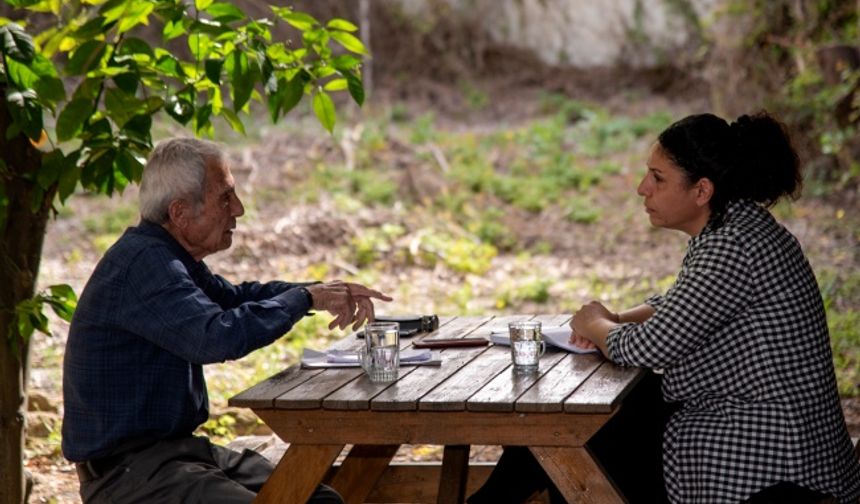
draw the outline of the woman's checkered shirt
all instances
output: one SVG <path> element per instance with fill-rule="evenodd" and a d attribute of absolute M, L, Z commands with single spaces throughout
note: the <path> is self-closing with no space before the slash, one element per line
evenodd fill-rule
<path fill-rule="evenodd" d="M 824 308 L 814 275 L 796 239 L 762 207 L 746 201 L 731 203 L 721 226 L 711 224 L 691 240 L 676 281 L 666 294 L 647 300 L 657 311 L 645 324 L 622 324 L 611 331 L 607 341 L 611 360 L 620 364 L 664 369 L 663 395 L 667 401 L 681 403 L 682 407 L 669 421 L 664 437 L 664 470 L 668 492 L 673 502 L 694 503 L 739 502 L 757 491 L 781 481 L 789 481 L 854 503 L 860 494 L 860 466 L 854 454 L 839 403 Z"/>

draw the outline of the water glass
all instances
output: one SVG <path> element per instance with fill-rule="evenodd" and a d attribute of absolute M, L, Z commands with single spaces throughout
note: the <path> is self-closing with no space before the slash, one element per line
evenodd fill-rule
<path fill-rule="evenodd" d="M 398 379 L 399 361 L 399 324 L 395 322 L 373 322 L 367 324 L 364 329 L 365 337 L 365 347 L 360 356 L 362 364 L 372 382 L 389 382 Z"/>
<path fill-rule="evenodd" d="M 515 373 L 532 373 L 537 371 L 539 366 L 539 360 L 545 351 L 546 347 L 545 343 L 542 338 L 541 329 L 541 323 L 536 321 L 526 321 L 524 322 L 513 322 L 508 325 L 511 345 L 511 353 L 513 365 L 513 369 Z"/>

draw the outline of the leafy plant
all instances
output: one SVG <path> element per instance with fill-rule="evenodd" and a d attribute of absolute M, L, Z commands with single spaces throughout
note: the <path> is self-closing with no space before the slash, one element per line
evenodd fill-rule
<path fill-rule="evenodd" d="M 0 416 L 17 419 L 23 399 L 30 336 L 34 330 L 48 330 L 41 309 L 45 303 L 69 317 L 72 297 L 67 286 L 55 286 L 34 298 L 34 293 L 47 220 L 57 204 L 62 205 L 78 189 L 109 195 L 140 179 L 146 154 L 152 149 L 153 116 L 163 113 L 202 136 L 213 133 L 213 119 L 219 118 L 239 133 L 245 132 L 241 115 L 254 99 L 264 103 L 272 121 L 278 121 L 306 97 L 322 126 L 331 133 L 337 117 L 330 93 L 348 92 L 359 105 L 364 101 L 360 64 L 367 50 L 353 34 L 358 29 L 348 21 L 336 18 L 324 23 L 288 7 L 271 7 L 272 19 L 252 19 L 232 3 L 198 0 L 191 5 L 179 0 L 90 0 L 70 3 L 53 0 L 6 0 L 18 21 L 0 17 L 0 132 L 0 232 L 3 245 L 0 260 L 0 338 L 11 344 L 0 344 L 0 386 L 4 388 Z M 21 434 L 23 427 L 18 421 L 0 424 L 0 501 L 23 501 Z M 140 35 L 140 27 L 151 24 L 160 29 L 163 44 L 184 45 L 189 55 L 151 44 Z M 272 32 L 277 23 L 290 25 L 298 36 L 296 44 L 275 40 Z"/>

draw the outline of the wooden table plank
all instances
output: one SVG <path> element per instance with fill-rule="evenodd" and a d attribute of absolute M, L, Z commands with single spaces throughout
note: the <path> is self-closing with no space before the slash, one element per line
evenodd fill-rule
<path fill-rule="evenodd" d="M 622 503 L 624 501 L 620 494 L 599 466 L 584 447 L 530 447 L 531 451 L 568 502 L 603 504 Z"/>
<path fill-rule="evenodd" d="M 271 475 L 255 498 L 254 503 L 277 503 L 304 504 L 319 485 L 332 464 L 340 453 L 344 445 L 298 445 L 294 444 L 289 447 Z"/>
<path fill-rule="evenodd" d="M 568 413 L 453 412 L 397 411 L 352 411 L 336 412 L 325 410 L 288 411 L 277 409 L 257 409 L 256 413 L 282 440 L 295 444 L 402 444 L 477 445 L 560 446 L 582 446 L 613 414 L 580 414 L 573 418 Z"/>
<path fill-rule="evenodd" d="M 532 412 L 546 412 L 563 411 L 564 400 L 569 396 L 593 373 L 597 370 L 604 360 L 601 356 L 594 354 L 571 354 L 565 354 L 563 359 L 541 377 L 540 381 L 519 397 L 514 407 L 515 411 Z"/>
<path fill-rule="evenodd" d="M 397 452 L 399 445 L 357 445 L 353 446 L 338 470 L 328 483 L 341 494 L 347 504 L 360 504 L 366 502 L 366 498 L 374 488 L 378 480 L 387 469 L 391 460 Z"/>
<path fill-rule="evenodd" d="M 567 352 L 550 349 L 541 359 L 538 373 L 529 374 L 517 374 L 512 372 L 512 365 L 508 365 L 508 370 L 499 374 L 476 393 L 467 400 L 466 409 L 473 411 L 513 411 L 516 400 L 533 386 L 539 380 L 543 380 L 542 376 L 547 373 L 561 360 L 567 356 Z M 558 327 L 566 324 L 570 317 L 569 315 L 542 315 L 533 319 L 542 323 L 544 327 Z M 561 411 L 560 404 L 557 411 Z"/>
<path fill-rule="evenodd" d="M 323 399 L 333 392 L 344 386 L 351 381 L 356 379 L 364 374 L 364 370 L 360 368 L 330 368 L 315 376 L 313 380 L 307 381 L 285 393 L 275 399 L 275 407 L 283 409 L 312 409 L 321 408 Z"/>
<path fill-rule="evenodd" d="M 418 409 L 418 399 L 434 388 L 439 383 L 457 371 L 466 363 L 482 353 L 487 347 L 465 347 L 463 348 L 452 348 L 441 350 L 442 365 L 438 367 L 416 367 L 412 373 L 402 377 L 392 386 L 387 388 L 370 401 L 371 410 L 386 411 L 409 411 Z M 438 334 L 438 338 L 446 338 L 465 337 L 493 318 L 485 315 L 484 317 L 459 317 L 446 326 L 444 331 L 440 330 Z"/>
<path fill-rule="evenodd" d="M 275 398 L 309 380 L 323 371 L 319 369 L 301 369 L 299 365 L 294 365 L 232 397 L 227 401 L 230 406 L 254 408 L 269 408 L 273 406 Z"/>
<path fill-rule="evenodd" d="M 502 346 L 492 346 L 481 353 L 480 358 L 475 358 L 467 362 L 455 373 L 447 378 L 419 400 L 418 405 L 419 410 L 435 411 L 458 411 L 466 409 L 466 401 L 511 364 L 510 348 Z M 495 318 L 486 326 L 499 327 L 506 327 L 508 323 L 520 320 L 527 320 L 533 317 L 526 315 L 513 315 Z"/>
<path fill-rule="evenodd" d="M 257 408 L 265 408 L 272 407 L 276 398 L 286 393 L 324 371 L 323 369 L 301 369 L 299 362 L 267 379 L 232 397 L 227 401 L 230 406 Z M 347 336 L 336 341 L 329 347 L 332 349 L 341 349 L 358 348 L 354 332 Z"/>
<path fill-rule="evenodd" d="M 616 365 L 608 361 L 604 361 L 596 371 L 564 401 L 564 411 L 572 413 L 597 413 L 614 411 L 634 385 L 645 375 L 645 370 L 638 368 L 627 368 Z"/>

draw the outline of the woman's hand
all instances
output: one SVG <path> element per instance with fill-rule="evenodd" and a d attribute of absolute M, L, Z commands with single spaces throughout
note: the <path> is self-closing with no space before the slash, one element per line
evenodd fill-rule
<path fill-rule="evenodd" d="M 610 329 L 616 325 L 618 320 L 618 315 L 610 311 L 603 305 L 596 301 L 591 301 L 579 309 L 574 315 L 571 321 L 570 326 L 573 332 L 571 342 L 575 338 L 579 338 L 587 340 L 594 344 L 604 355 L 608 355 L 608 350 L 606 346 L 606 338 Z"/>
<path fill-rule="evenodd" d="M 574 345 L 580 348 L 588 350 L 598 348 L 593 342 L 586 338 L 581 336 L 573 329 L 571 335 L 569 342 Z"/>

